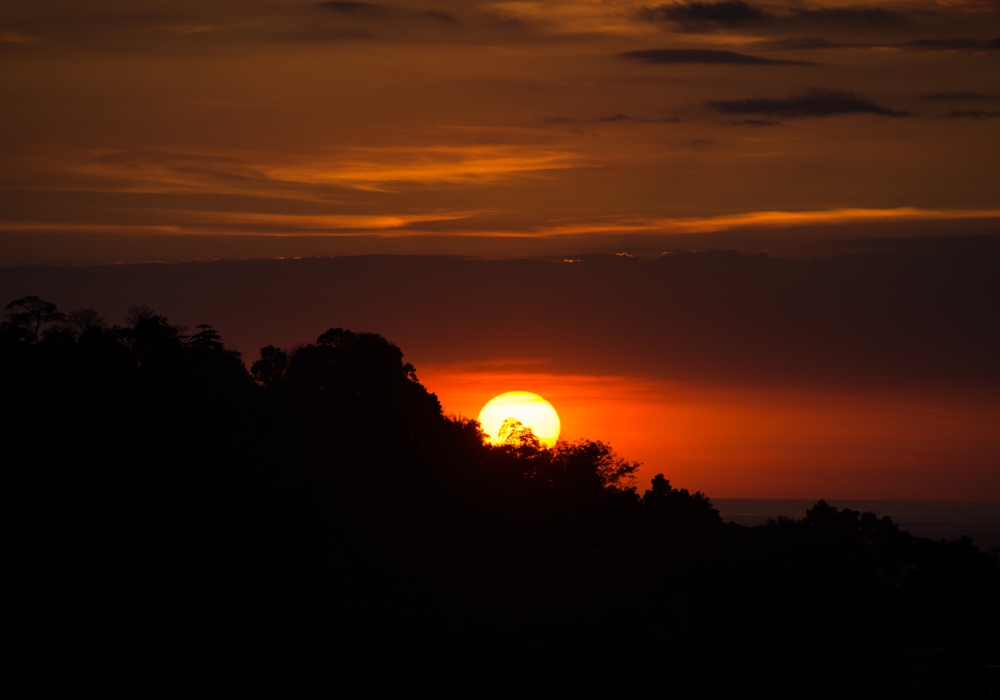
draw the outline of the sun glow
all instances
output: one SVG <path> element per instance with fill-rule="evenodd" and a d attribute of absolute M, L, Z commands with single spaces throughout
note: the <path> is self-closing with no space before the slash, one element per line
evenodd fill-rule
<path fill-rule="evenodd" d="M 521 423 L 524 427 L 529 428 L 544 446 L 551 447 L 557 442 L 561 429 L 561 424 L 558 414 L 550 403 L 537 394 L 521 391 L 513 391 L 499 395 L 490 400 L 481 410 L 478 419 L 489 443 L 500 441 L 501 427 L 506 420 L 513 419 Z"/>

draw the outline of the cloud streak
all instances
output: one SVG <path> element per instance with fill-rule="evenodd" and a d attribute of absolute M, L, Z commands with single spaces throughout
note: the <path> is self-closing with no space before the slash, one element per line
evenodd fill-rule
<path fill-rule="evenodd" d="M 320 7 L 333 12 L 352 16 L 369 17 L 379 17 L 388 16 L 393 11 L 389 7 L 379 4 L 364 2 L 350 2 L 335 0 L 328 0 L 330 1 L 318 3 Z"/>
<path fill-rule="evenodd" d="M 982 120 L 987 120 L 1000 118 L 1000 111 L 972 110 L 950 110 L 947 115 L 950 118 L 968 118 Z"/>
<path fill-rule="evenodd" d="M 480 212 L 439 212 L 424 214 L 328 214 L 268 213 L 237 211 L 185 211 L 171 210 L 162 214 L 172 222 L 167 224 L 125 224 L 98 222 L 84 224 L 55 221 L 0 221 L 0 232 L 149 234 L 196 235 L 279 236 L 350 235 L 398 235 L 415 225 L 459 220 L 475 216 Z"/>
<path fill-rule="evenodd" d="M 76 234 L 209 236 L 213 235 L 259 237 L 333 236 L 337 237 L 402 238 L 411 237 L 505 239 L 585 239 L 596 236 L 619 235 L 666 235 L 707 234 L 744 229 L 778 229 L 792 227 L 838 226 L 874 222 L 1000 220 L 1000 209 L 935 209 L 911 207 L 891 208 L 843 208 L 806 211 L 756 211 L 701 217 L 623 217 L 593 220 L 552 222 L 521 229 L 498 229 L 466 225 L 446 226 L 442 224 L 480 219 L 481 224 L 488 223 L 490 211 L 442 211 L 438 212 L 341 214 L 337 213 L 271 213 L 236 211 L 169 210 L 160 212 L 161 223 L 118 223 L 107 221 L 80 223 L 56 220 L 0 221 L 0 232 L 29 232 L 39 234 Z M 691 146 L 709 146 L 715 143 L 704 143 Z"/>
<path fill-rule="evenodd" d="M 882 106 L 858 94 L 843 90 L 811 88 L 803 92 L 786 98 L 764 98 L 758 97 L 733 100 L 709 100 L 705 104 L 708 108 L 724 114 L 739 115 L 760 115 L 784 118 L 818 118 L 854 114 L 870 114 L 889 117 L 901 117 L 910 116 L 908 112 L 901 111 Z"/>
<path fill-rule="evenodd" d="M 958 38 L 940 39 L 927 38 L 915 40 L 904 43 L 902 47 L 910 50 L 929 51 L 991 51 L 1000 49 L 1000 37 L 988 39 Z"/>
<path fill-rule="evenodd" d="M 922 96 L 923 99 L 931 101 L 979 101 L 996 100 L 997 97 L 978 92 L 939 92 L 927 94 Z"/>
<path fill-rule="evenodd" d="M 691 2 L 666 4 L 655 7 L 644 7 L 637 11 L 637 16 L 641 19 L 653 22 L 669 21 L 689 30 L 695 31 L 722 28 L 742 27 L 767 21 L 773 17 L 761 8 L 739 0 L 723 0 L 719 2 L 703 2 L 695 0 Z"/>
<path fill-rule="evenodd" d="M 318 4 L 321 8 L 337 14 L 358 18 L 373 19 L 395 17 L 411 19 L 420 19 L 431 20 L 450 24 L 457 23 L 457 18 L 452 15 L 432 10 L 410 10 L 392 7 L 382 4 L 363 2 L 351 2 L 339 0 L 331 0 Z"/>
<path fill-rule="evenodd" d="M 810 65 L 800 61 L 770 59 L 724 50 L 694 49 L 651 49 L 649 50 L 638 50 L 619 53 L 618 57 L 648 64 L 658 65 L 681 64 L 713 64 L 762 66 L 767 65 Z"/>
<path fill-rule="evenodd" d="M 624 218 L 615 220 L 556 223 L 539 228 L 528 234 L 512 233 L 508 235 L 576 236 L 600 234 L 631 233 L 635 234 L 650 233 L 685 234 L 712 233 L 734 229 L 754 227 L 781 228 L 796 226 L 829 225 L 886 221 L 947 221 L 1000 219 L 1000 209 L 935 209 L 911 207 L 890 208 L 842 208 L 806 211 L 761 211 L 703 217 L 667 218 Z M 498 231 L 490 235 L 504 235 Z"/>
<path fill-rule="evenodd" d="M 332 186 L 385 193 L 403 187 L 434 185 L 483 185 L 520 177 L 535 177 L 542 173 L 587 166 L 583 158 L 568 150 L 513 144 L 488 145 L 341 148 L 324 154 L 295 155 L 281 154 L 111 150 L 34 154 L 10 159 L 9 165 L 17 165 L 22 174 L 34 171 L 46 173 L 47 189 L 68 189 L 161 194 L 237 194 L 320 199 L 315 189 L 303 190 L 301 186 Z M 65 178 L 63 187 L 52 183 Z"/>
<path fill-rule="evenodd" d="M 536 175 L 542 172 L 567 169 L 583 165 L 574 154 L 564 151 L 512 145 L 446 146 L 407 148 L 369 148 L 347 149 L 328 159 L 291 165 L 263 165 L 258 168 L 270 179 L 288 182 L 338 185 L 358 189 L 385 191 L 397 186 L 434 184 L 465 185 L 486 184 L 518 176 Z"/>
<path fill-rule="evenodd" d="M 637 18 L 644 21 L 658 23 L 667 22 L 684 31 L 700 33 L 725 30 L 768 27 L 789 28 L 811 25 L 818 26 L 836 26 L 848 28 L 880 28 L 904 26 L 910 23 L 910 18 L 904 13 L 871 5 L 861 5 L 837 7 L 799 7 L 776 9 L 772 6 L 763 6 L 736 0 L 721 0 L 717 2 L 704 2 L 700 0 L 694 0 L 642 8 L 636 11 Z"/>

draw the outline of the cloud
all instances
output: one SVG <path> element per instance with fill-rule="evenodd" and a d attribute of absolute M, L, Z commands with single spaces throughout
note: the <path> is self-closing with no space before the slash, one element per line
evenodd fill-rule
<path fill-rule="evenodd" d="M 1000 118 L 1000 111 L 968 110 L 952 110 L 946 115 L 950 118 L 968 118 L 984 120 Z"/>
<path fill-rule="evenodd" d="M 805 51 L 842 48 L 865 49 L 889 49 L 913 51 L 933 51 L 952 52 L 961 51 L 980 52 L 1000 49 L 1000 38 L 986 39 L 955 38 L 947 39 L 936 39 L 928 38 L 912 40 L 902 43 L 880 43 L 830 40 L 821 38 L 805 37 L 761 41 L 755 42 L 752 45 L 766 51 Z"/>
<path fill-rule="evenodd" d="M 452 15 L 432 10 L 424 10 L 419 13 L 420 16 L 430 19 L 446 23 L 457 23 L 457 18 Z"/>
<path fill-rule="evenodd" d="M 341 0 L 329 0 L 318 5 L 321 7 L 335 13 L 352 17 L 370 19 L 395 17 L 409 19 L 427 19 L 450 24 L 457 23 L 456 17 L 442 12 L 431 10 L 407 10 L 395 8 L 380 4 L 363 2 L 353 2 Z"/>
<path fill-rule="evenodd" d="M 486 235 L 499 236 L 569 237 L 606 233 L 621 234 L 702 234 L 746 228 L 783 228 L 797 226 L 836 225 L 870 222 L 907 221 L 951 221 L 1000 219 L 1000 209 L 937 209 L 906 207 L 890 208 L 845 208 L 798 211 L 756 211 L 700 217 L 632 217 L 593 221 L 584 220 L 554 223 L 526 232 L 492 232 Z"/>
<path fill-rule="evenodd" d="M 1000 0 L 935 0 L 936 4 L 946 7 L 950 7 L 973 13 L 986 12 L 993 12 L 1000 8 Z"/>
<path fill-rule="evenodd" d="M 601 116 L 594 119 L 581 119 L 570 117 L 559 116 L 555 117 L 550 117 L 547 121 L 554 124 L 571 124 L 587 122 L 600 123 L 618 123 L 629 122 L 643 124 L 657 124 L 676 123 L 682 121 L 679 117 L 674 117 L 650 118 L 631 116 L 619 112 L 613 115 Z"/>
<path fill-rule="evenodd" d="M 945 92 L 941 93 L 932 93 L 922 96 L 922 99 L 934 101 L 967 101 L 994 100 L 996 97 L 982 93 L 974 92 Z"/>
<path fill-rule="evenodd" d="M 751 98 L 735 100 L 711 100 L 705 103 L 707 107 L 724 114 L 737 114 L 760 115 L 788 118 L 827 117 L 848 114 L 872 114 L 881 116 L 898 117 L 909 116 L 909 113 L 895 110 L 879 105 L 860 95 L 843 90 L 811 88 L 801 93 L 787 98 Z"/>
<path fill-rule="evenodd" d="M 235 211 L 173 211 L 171 214 L 179 233 L 200 234 L 239 233 L 243 235 L 265 235 L 272 236 L 341 234 L 347 232 L 380 232 L 384 234 L 410 228 L 415 225 L 459 220 L 474 216 L 476 212 L 458 211 L 438 212 L 427 214 L 374 213 L 370 214 L 328 214 L 270 213 Z"/>
<path fill-rule="evenodd" d="M 638 19 L 649 22 L 670 22 L 684 31 L 701 32 L 766 26 L 773 27 L 789 27 L 811 25 L 868 28 L 882 28 L 910 25 L 911 20 L 906 14 L 872 5 L 858 5 L 841 7 L 797 8 L 774 10 L 739 0 L 722 0 L 718 2 L 693 1 L 641 8 L 635 13 Z"/>
<path fill-rule="evenodd" d="M 616 55 L 622 58 L 638 61 L 649 64 L 717 64 L 740 65 L 809 65 L 804 62 L 796 61 L 767 59 L 725 50 L 691 49 L 651 49 L 624 52 Z"/>
<path fill-rule="evenodd" d="M 768 120 L 747 118 L 742 120 L 734 121 L 730 122 L 731 125 L 736 126 L 746 126 L 754 128 L 782 126 L 784 123 L 774 120 Z"/>
<path fill-rule="evenodd" d="M 688 29 L 696 29 L 741 27 L 751 24 L 761 23 L 772 18 L 770 14 L 759 8 L 739 0 L 723 0 L 719 2 L 702 2 L 697 1 L 661 5 L 657 7 L 642 7 L 637 13 L 640 19 L 654 22 L 669 21 Z"/>
<path fill-rule="evenodd" d="M 905 42 L 902 47 L 912 50 L 933 51 L 984 51 L 1000 49 L 1000 37 L 989 39 L 967 39 L 963 38 L 943 39 L 922 39 Z"/>
<path fill-rule="evenodd" d="M 323 8 L 337 13 L 363 17 L 377 17 L 389 15 L 392 11 L 388 6 L 378 4 L 363 2 L 350 2 L 335 0 L 319 3 Z"/>
<path fill-rule="evenodd" d="M 431 223 L 438 224 L 470 218 L 478 212 L 441 212 L 429 214 L 407 214 L 385 213 L 361 214 L 315 214 L 180 210 L 170 210 L 168 224 L 122 224 L 99 221 L 88 223 L 69 223 L 56 219 L 48 221 L 0 221 L 0 232 L 27 232 L 73 234 L 128 234 L 209 235 L 270 236 L 275 237 L 337 235 L 405 235 L 417 225 Z"/>
<path fill-rule="evenodd" d="M 340 185 L 357 189 L 377 191 L 390 191 L 397 186 L 437 184 L 458 185 L 486 184 L 509 178 L 580 166 L 576 155 L 564 151 L 509 145 L 458 146 L 444 146 L 399 148 L 360 148 L 348 149 L 329 159 L 278 166 L 260 166 L 260 170 L 269 178 L 286 182 Z"/>
<path fill-rule="evenodd" d="M 41 40 L 39 38 L 15 32 L 5 31 L 0 31 L 0 43 L 17 44 L 27 44 L 36 43 Z"/>
<path fill-rule="evenodd" d="M 902 13 L 874 6 L 860 5 L 855 6 L 809 9 L 804 8 L 792 10 L 789 17 L 802 23 L 829 24 L 856 26 L 884 27 L 905 25 L 910 23 L 909 17 Z"/>
<path fill-rule="evenodd" d="M 827 39 L 812 37 L 791 38 L 754 42 L 754 46 L 759 47 L 764 50 L 775 51 L 803 51 L 845 48 L 852 48 L 862 46 L 868 46 L 853 42 L 841 41 L 832 41 Z"/>
<path fill-rule="evenodd" d="M 484 212 L 464 210 L 417 213 L 376 212 L 365 214 L 270 213 L 237 211 L 169 210 L 162 223 L 122 224 L 104 220 L 77 224 L 61 220 L 0 221 L 0 232 L 29 232 L 75 234 L 99 233 L 120 234 L 156 233 L 168 235 L 235 235 L 261 237 L 316 236 L 324 235 L 398 237 L 434 235 L 440 237 L 476 238 L 543 239 L 579 238 L 601 234 L 664 235 L 707 234 L 751 228 L 774 229 L 803 226 L 846 225 L 865 222 L 1000 220 L 1000 209 L 928 209 L 901 207 L 892 209 L 853 208 L 801 211 L 758 211 L 702 217 L 665 218 L 661 217 L 632 217 L 547 223 L 536 227 L 520 230 L 445 226 L 450 222 L 470 221 Z M 720 143 L 707 137 L 689 141 L 687 145 L 694 148 L 716 147 Z"/>
<path fill-rule="evenodd" d="M 520 179 L 537 179 L 561 170 L 588 166 L 584 158 L 571 151 L 526 144 L 486 144 L 462 146 L 352 147 L 308 154 L 106 150 L 97 151 L 60 149 L 10 156 L 11 170 L 18 173 L 19 182 L 49 191 L 98 193 L 102 195 L 152 195 L 158 197 L 193 197 L 218 203 L 223 197 L 238 201 L 301 203 L 304 208 L 327 207 L 331 202 L 358 201 L 357 195 L 341 200 L 347 190 L 375 193 L 390 193 L 431 187 L 478 186 Z M 10 186 L 9 171 L 0 170 L 0 193 Z M 154 223 L 163 217 L 149 214 Z"/>

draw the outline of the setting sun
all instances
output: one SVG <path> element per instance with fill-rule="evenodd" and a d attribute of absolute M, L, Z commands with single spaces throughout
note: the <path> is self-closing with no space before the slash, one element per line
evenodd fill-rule
<path fill-rule="evenodd" d="M 561 429 L 561 423 L 558 414 L 552 405 L 539 395 L 529 392 L 515 391 L 501 394 L 490 400 L 481 410 L 478 419 L 489 442 L 497 440 L 504 421 L 512 418 L 518 421 L 526 428 L 530 428 L 543 445 L 550 448 L 557 442 Z"/>

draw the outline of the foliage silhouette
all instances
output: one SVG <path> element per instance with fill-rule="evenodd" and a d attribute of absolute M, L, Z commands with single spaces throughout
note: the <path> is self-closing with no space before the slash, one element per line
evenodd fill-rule
<path fill-rule="evenodd" d="M 424 651 L 482 679 L 519 684 L 546 674 L 564 689 L 640 690 L 651 679 L 622 669 L 654 668 L 675 692 L 696 694 L 709 673 L 716 688 L 766 687 L 785 695 L 798 673 L 822 677 L 827 686 L 892 694 L 911 681 L 897 676 L 894 649 L 941 647 L 967 650 L 962 663 L 985 664 L 995 658 L 1000 572 L 995 556 L 980 552 L 969 541 L 933 542 L 904 533 L 890 520 L 817 502 L 803 520 L 778 519 L 756 529 L 723 523 L 707 496 L 675 488 L 659 474 L 640 497 L 634 464 L 600 441 L 560 442 L 546 449 L 524 425 L 508 424 L 503 442 L 488 445 L 476 420 L 446 417 L 397 346 L 378 335 L 335 328 L 290 351 L 265 346 L 249 371 L 211 326 L 199 325 L 191 336 L 147 308 L 133 308 L 125 326 L 108 325 L 90 308 L 64 316 L 50 303 L 28 296 L 8 305 L 0 334 L 0 389 L 8 406 L 6 455 L 12 498 L 11 550 L 25 662 L 63 669 L 78 687 L 115 680 L 119 687 L 169 692 L 198 682 L 233 695 L 300 687 L 306 692 L 352 681 L 409 687 L 458 683 L 461 677 L 430 674 Z"/>
<path fill-rule="evenodd" d="M 64 320 L 65 316 L 58 310 L 55 304 L 45 301 L 36 296 L 29 296 L 10 302 L 5 308 L 6 319 L 3 323 L 3 329 L 6 334 L 20 341 L 35 344 L 39 341 L 45 328 Z"/>

